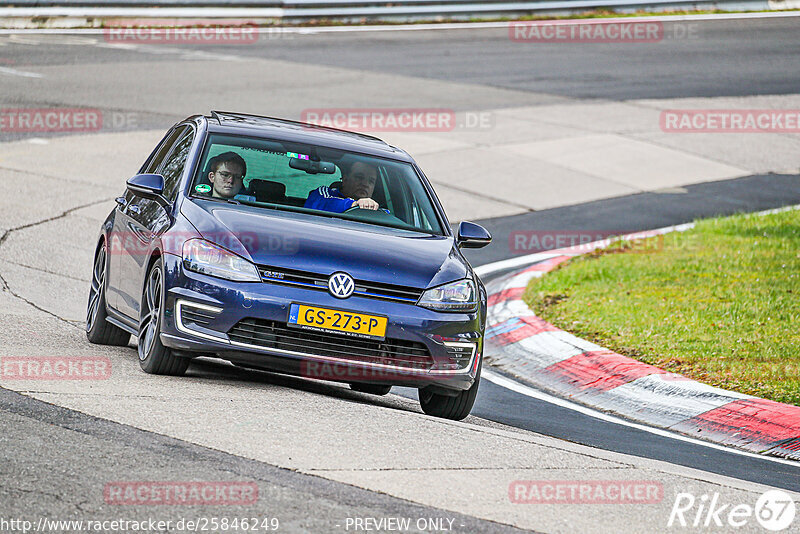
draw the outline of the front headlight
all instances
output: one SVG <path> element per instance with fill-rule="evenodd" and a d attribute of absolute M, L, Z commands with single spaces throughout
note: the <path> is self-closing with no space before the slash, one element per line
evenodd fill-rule
<path fill-rule="evenodd" d="M 183 267 L 188 270 L 233 281 L 250 282 L 260 282 L 261 279 L 257 269 L 253 263 L 210 242 L 200 239 L 190 239 L 183 244 L 182 253 Z"/>
<path fill-rule="evenodd" d="M 438 311 L 474 311 L 477 306 L 477 294 L 475 283 L 470 279 L 465 279 L 427 290 L 421 296 L 417 305 Z"/>

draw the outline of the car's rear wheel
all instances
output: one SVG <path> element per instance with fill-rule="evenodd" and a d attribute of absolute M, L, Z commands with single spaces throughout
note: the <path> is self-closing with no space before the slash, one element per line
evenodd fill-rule
<path fill-rule="evenodd" d="M 138 342 L 138 351 L 140 366 L 146 373 L 165 375 L 182 375 L 188 367 L 190 359 L 176 356 L 170 349 L 161 343 L 160 335 L 164 298 L 163 269 L 160 258 L 153 265 L 148 273 L 141 300 Z"/>
<path fill-rule="evenodd" d="M 467 417 L 471 411 L 474 404 L 479 386 L 481 371 L 479 367 L 474 383 L 469 389 L 460 392 L 454 396 L 449 396 L 435 393 L 424 388 L 419 390 L 419 399 L 423 412 L 432 416 L 456 420 L 461 420 Z"/>
<path fill-rule="evenodd" d="M 364 383 L 350 383 L 349 385 L 351 389 L 358 392 L 382 396 L 388 394 L 393 386 L 389 385 L 372 384 Z"/>
<path fill-rule="evenodd" d="M 130 334 L 107 321 L 106 300 L 106 265 L 107 255 L 105 241 L 97 250 L 94 263 L 90 288 L 85 329 L 88 340 L 92 343 L 97 344 L 119 346 L 126 346 L 130 340 Z"/>

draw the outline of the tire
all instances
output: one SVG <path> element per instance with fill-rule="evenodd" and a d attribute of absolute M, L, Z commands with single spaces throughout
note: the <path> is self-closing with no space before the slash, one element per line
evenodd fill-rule
<path fill-rule="evenodd" d="M 438 394 L 422 389 L 419 390 L 419 399 L 421 407 L 424 413 L 432 416 L 455 420 L 462 420 L 468 416 L 474 404 L 477 395 L 480 379 L 481 370 L 480 366 L 474 383 L 468 390 L 461 391 L 455 396 L 449 396 Z"/>
<path fill-rule="evenodd" d="M 140 365 L 143 370 L 150 374 L 179 376 L 184 374 L 189 365 L 190 359 L 175 356 L 170 349 L 162 344 L 159 337 L 162 320 L 162 314 L 164 303 L 163 267 L 160 258 L 151 267 L 146 277 L 140 308 L 139 333 L 137 347 Z"/>
<path fill-rule="evenodd" d="M 85 329 L 87 338 L 91 343 L 104 345 L 119 346 L 127 346 L 131 336 L 128 332 L 106 321 L 107 314 L 106 305 L 106 279 L 107 267 L 106 263 L 107 255 L 105 242 L 103 242 L 96 252 L 90 287 Z"/>
<path fill-rule="evenodd" d="M 351 389 L 358 392 L 382 396 L 388 394 L 393 386 L 389 385 L 372 384 L 364 383 L 350 383 L 349 385 Z"/>

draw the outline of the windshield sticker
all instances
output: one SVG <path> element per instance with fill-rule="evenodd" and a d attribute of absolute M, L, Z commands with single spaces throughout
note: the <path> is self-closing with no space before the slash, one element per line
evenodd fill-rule
<path fill-rule="evenodd" d="M 287 157 L 300 159 L 303 160 L 309 160 L 309 156 L 308 155 L 300 154 L 293 152 L 287 152 L 286 155 Z"/>
<path fill-rule="evenodd" d="M 195 187 L 195 191 L 202 194 L 209 193 L 211 190 L 211 186 L 207 184 L 200 184 Z"/>

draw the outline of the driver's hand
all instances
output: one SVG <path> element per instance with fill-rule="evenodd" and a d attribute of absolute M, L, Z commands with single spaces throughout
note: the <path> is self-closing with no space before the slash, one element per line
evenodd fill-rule
<path fill-rule="evenodd" d="M 378 202 L 370 198 L 362 198 L 355 201 L 352 207 L 358 207 L 362 209 L 376 210 L 380 208 Z"/>

